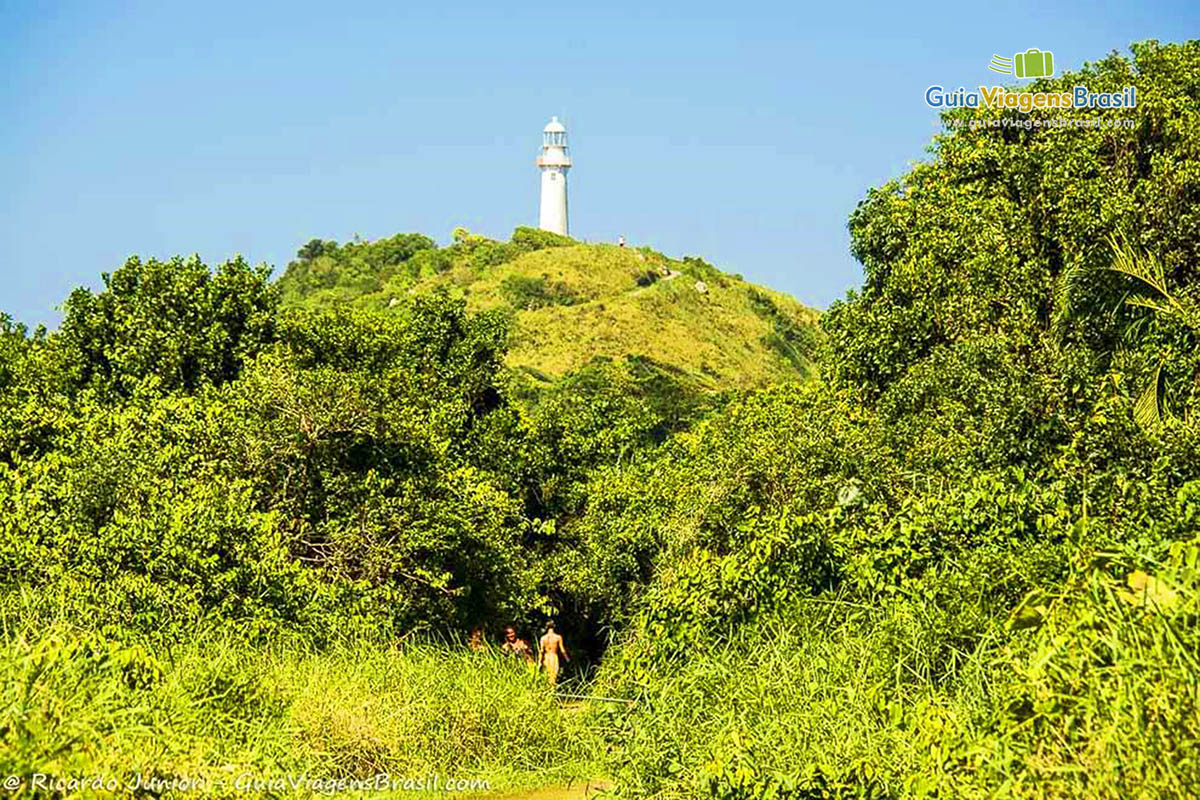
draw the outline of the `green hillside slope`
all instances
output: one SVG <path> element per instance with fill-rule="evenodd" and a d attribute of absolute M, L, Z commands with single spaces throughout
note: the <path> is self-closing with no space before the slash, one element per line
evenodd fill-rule
<path fill-rule="evenodd" d="M 817 313 L 783 294 L 758 287 L 695 258 L 671 259 L 647 248 L 634 249 L 605 244 L 587 244 L 532 229 L 518 228 L 510 242 L 493 241 L 458 230 L 453 245 L 439 249 L 429 238 L 411 233 L 371 242 L 335 243 L 316 240 L 303 247 L 278 282 L 286 303 L 319 308 L 345 304 L 385 311 L 409 295 L 444 290 L 465 298 L 471 310 L 506 308 L 515 316 L 508 364 L 540 381 L 554 380 L 601 356 L 616 359 L 637 355 L 709 389 L 750 388 L 803 378 L 809 372 L 815 346 Z"/>

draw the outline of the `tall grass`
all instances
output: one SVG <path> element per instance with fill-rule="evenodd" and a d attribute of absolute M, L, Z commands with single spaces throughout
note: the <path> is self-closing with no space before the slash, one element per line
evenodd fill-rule
<path fill-rule="evenodd" d="M 1011 618 L 1000 617 L 977 627 L 973 636 L 956 640 L 946 635 L 957 609 L 914 595 L 863 605 L 836 596 L 804 600 L 758 624 L 715 637 L 712 649 L 642 686 L 634 713 L 596 721 L 613 743 L 606 766 L 627 795 L 640 797 L 793 798 L 894 797 L 1193 798 L 1200 789 L 1200 542 L 1175 546 L 1177 555 L 1154 576 L 1127 567 L 1081 568 L 1053 594 L 1033 594 Z"/>
<path fill-rule="evenodd" d="M 425 641 L 387 648 L 368 642 L 346 643 L 319 654 L 289 643 L 252 647 L 237 638 L 215 633 L 156 652 L 57 624 L 43 630 L 31 625 L 8 631 L 0 664 L 0 773 L 28 776 L 35 773 L 63 776 L 104 775 L 124 779 L 136 774 L 209 778 L 211 787 L 245 773 L 258 777 L 367 778 L 383 772 L 395 778 L 482 778 L 495 790 L 554 782 L 592 774 L 592 751 L 577 715 L 557 702 L 543 679 L 495 652 L 478 653 Z"/>
<path fill-rule="evenodd" d="M 936 651 L 911 607 L 870 608 L 837 598 L 802 602 L 731 637 L 716 637 L 711 651 L 645 687 L 632 717 L 611 720 L 606 734 L 627 744 L 608 767 L 631 795 L 651 797 L 756 797 L 771 792 L 802 797 L 824 783 L 875 786 L 885 795 L 890 776 L 909 774 L 917 765 L 902 718 L 912 710 L 938 700 Z M 952 714 L 971 714 L 971 692 L 955 699 Z"/>
<path fill-rule="evenodd" d="M 0 670 L 0 774 L 209 777 L 307 775 L 318 779 L 369 776 L 485 778 L 494 792 L 608 775 L 622 796 L 745 798 L 1017 797 L 1022 798 L 1188 798 L 1200 790 L 1200 540 L 1175 543 L 1169 560 L 1146 572 L 1131 565 L 1082 564 L 1052 592 L 1034 592 L 1010 616 L 977 614 L 969 602 L 908 592 L 867 604 L 845 593 L 806 598 L 750 625 L 714 632 L 711 649 L 660 669 L 639 685 L 621 678 L 616 657 L 603 667 L 590 692 L 628 694 L 634 704 L 564 705 L 532 670 L 492 653 L 427 640 L 383 646 L 370 641 L 345 642 L 319 653 L 286 641 L 249 647 L 242 638 L 216 632 L 155 650 L 56 623 L 40 627 L 31 620 L 6 627 Z"/>

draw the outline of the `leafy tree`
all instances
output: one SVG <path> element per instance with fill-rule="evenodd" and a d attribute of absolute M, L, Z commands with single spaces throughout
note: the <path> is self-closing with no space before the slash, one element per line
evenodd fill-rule
<path fill-rule="evenodd" d="M 331 255 L 337 251 L 339 245 L 334 241 L 325 241 L 315 237 L 297 251 L 297 258 L 302 261 L 309 262 L 324 255 L 330 254 Z"/>
<path fill-rule="evenodd" d="M 1114 55 L 1061 77 L 1030 84 L 1029 90 L 1065 91 L 1082 84 L 1094 91 L 1136 85 L 1139 103 L 1134 110 L 1072 112 L 1074 116 L 1101 119 L 1136 114 L 1136 127 L 1038 128 L 1011 123 L 1062 116 L 1061 109 L 1036 110 L 1026 117 L 1015 111 L 963 107 L 945 115 L 956 126 L 934 140 L 933 157 L 900 180 L 871 191 L 850 218 L 852 248 L 867 273 L 864 288 L 830 310 L 822 322 L 831 348 L 825 360 L 830 379 L 887 408 L 930 411 L 918 425 L 951 427 L 969 452 L 957 460 L 964 467 L 1052 457 L 1098 400 L 1104 372 L 1118 360 L 1138 371 L 1148 368 L 1120 352 L 1132 310 L 1114 311 L 1121 301 L 1120 286 L 1099 287 L 1075 298 L 1072 314 L 1063 313 L 1064 285 L 1079 273 L 1093 273 L 1109 263 L 1108 236 L 1119 230 L 1142 230 L 1141 244 L 1154 248 L 1169 275 L 1185 284 L 1194 279 L 1200 220 L 1183 200 L 1200 189 L 1200 177 L 1189 154 L 1197 145 L 1197 112 L 1192 97 L 1200 44 L 1162 45 L 1152 41 L 1133 46 L 1133 61 Z M 957 414 L 945 401 L 988 407 L 984 430 L 973 430 L 978 413 Z M 935 406 L 924 405 L 941 391 L 943 375 L 955 375 L 959 386 Z"/>
<path fill-rule="evenodd" d="M 98 293 L 79 288 L 65 301 L 63 323 L 54 339 L 71 371 L 73 385 L 127 397 L 148 381 L 159 391 L 195 390 L 204 385 L 217 385 L 236 379 L 244 364 L 273 340 L 277 295 L 268 282 L 268 267 L 252 268 L 240 258 L 222 265 L 214 274 L 198 258 L 143 262 L 135 256 L 114 273 L 104 275 L 105 289 Z"/>

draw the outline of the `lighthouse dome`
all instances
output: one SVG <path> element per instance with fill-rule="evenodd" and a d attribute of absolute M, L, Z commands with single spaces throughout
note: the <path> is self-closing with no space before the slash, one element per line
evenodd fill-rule
<path fill-rule="evenodd" d="M 558 120 L 557 116 L 554 116 L 544 129 L 544 133 L 564 133 L 566 130 L 564 126 Z"/>

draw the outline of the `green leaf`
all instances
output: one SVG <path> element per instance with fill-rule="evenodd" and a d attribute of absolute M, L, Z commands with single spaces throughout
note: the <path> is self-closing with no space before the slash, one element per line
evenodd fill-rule
<path fill-rule="evenodd" d="M 1139 425 L 1148 430 L 1155 430 L 1162 424 L 1162 392 L 1163 366 L 1161 362 L 1155 371 L 1152 381 L 1139 398 L 1134 409 L 1134 416 Z"/>

